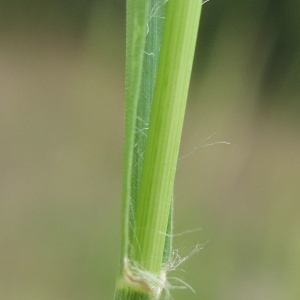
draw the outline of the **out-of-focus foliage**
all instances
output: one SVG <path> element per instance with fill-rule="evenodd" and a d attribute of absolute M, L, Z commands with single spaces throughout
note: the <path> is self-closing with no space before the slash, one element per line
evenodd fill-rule
<path fill-rule="evenodd" d="M 125 3 L 119 0 L 99 0 L 65 0 L 61 1 L 57 0 L 16 0 L 12 1 L 8 0 L 0 0 L 0 17 L 1 31 L 8 31 L 13 28 L 16 29 L 24 28 L 29 29 L 34 29 L 39 28 L 45 30 L 49 30 L 58 34 L 66 34 L 77 37 L 81 37 L 84 36 L 87 25 L 90 20 L 92 11 L 96 9 L 101 10 L 109 8 L 112 13 L 111 17 L 117 16 L 124 11 Z"/>
<path fill-rule="evenodd" d="M 125 1 L 118 0 L 6 1 L 0 0 L 0 261 L 0 299 L 10 300 L 95 299 L 112 299 L 119 255 L 122 151 L 123 137 L 125 22 Z M 168 275 L 184 279 L 197 291 L 196 295 L 189 291 L 171 291 L 175 299 L 299 299 L 300 295 L 298 280 L 300 257 L 299 223 L 300 139 L 299 131 L 300 67 L 300 1 L 257 0 L 249 1 L 225 0 L 210 0 L 203 7 L 197 52 L 183 139 L 181 155 L 194 152 L 179 161 L 175 194 L 175 234 L 201 226 L 202 231 L 176 236 L 174 260 L 189 254 L 198 243 L 204 243 L 204 249 Z M 230 146 L 224 144 L 202 147 L 223 140 L 230 142 Z"/>

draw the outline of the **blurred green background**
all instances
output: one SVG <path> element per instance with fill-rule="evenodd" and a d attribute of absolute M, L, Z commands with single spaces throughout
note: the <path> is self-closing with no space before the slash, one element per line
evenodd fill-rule
<path fill-rule="evenodd" d="M 120 221 L 123 132 L 125 28 L 125 0 L 0 0 L 0 300 L 53 300 L 112 299 L 119 258 L 120 242 Z M 257 0 L 249 1 L 227 0 L 212 0 L 203 6 L 201 24 L 184 130 L 175 188 L 175 234 L 201 227 L 202 230 L 175 236 L 174 247 L 181 258 L 189 255 L 198 244 L 204 244 L 203 249 L 169 274 L 170 284 L 179 285 L 174 277 L 183 279 L 195 289 L 196 293 L 184 290 L 171 290 L 174 299 L 244 300 L 251 299 L 300 299 L 299 277 L 300 273 L 300 75 L 300 1 Z M 229 144 L 208 145 L 226 140 Z"/>

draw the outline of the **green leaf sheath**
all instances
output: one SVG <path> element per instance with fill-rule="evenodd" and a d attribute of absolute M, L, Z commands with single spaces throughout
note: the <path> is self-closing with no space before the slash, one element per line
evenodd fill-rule
<path fill-rule="evenodd" d="M 140 263 L 142 267 L 154 273 L 159 273 L 161 268 L 163 252 L 171 202 L 181 134 L 194 53 L 201 8 L 201 2 L 194 0 L 185 1 L 181 0 L 169 0 L 168 2 L 164 32 L 156 81 L 154 96 L 151 113 L 147 143 L 136 209 L 136 239 L 134 243 L 135 255 L 134 259 Z"/>

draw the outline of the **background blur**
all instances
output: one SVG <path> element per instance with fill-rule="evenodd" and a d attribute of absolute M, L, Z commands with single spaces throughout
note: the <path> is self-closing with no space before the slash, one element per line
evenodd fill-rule
<path fill-rule="evenodd" d="M 119 258 L 122 150 L 123 143 L 124 71 L 125 35 L 125 0 L 0 0 L 0 300 L 101 300 L 112 299 Z M 182 278 L 196 290 L 196 294 L 185 290 L 172 290 L 173 299 L 245 300 L 260 299 L 300 299 L 299 275 L 300 271 L 300 83 L 300 1 L 264 0 L 243 1 L 233 0 L 211 0 L 203 6 L 199 38 L 187 110 L 181 151 L 175 188 L 175 233 L 193 231 L 175 237 L 175 247 L 180 258 L 189 255 L 198 244 L 204 244 L 204 248 L 168 276 Z M 230 144 L 207 145 L 227 140 Z M 171 284 L 179 284 L 170 278 Z"/>

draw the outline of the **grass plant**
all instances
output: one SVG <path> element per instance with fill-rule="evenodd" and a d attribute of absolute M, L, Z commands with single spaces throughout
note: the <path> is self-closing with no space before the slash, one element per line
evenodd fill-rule
<path fill-rule="evenodd" d="M 167 273 L 171 268 L 169 264 L 172 250 L 172 195 L 185 109 L 202 3 L 198 0 L 127 0 L 126 49 L 126 87 L 125 142 L 123 185 L 123 196 L 122 247 L 120 268 L 116 286 L 115 299 L 130 300 L 159 299 L 163 290 L 168 297 L 169 287 Z"/>

